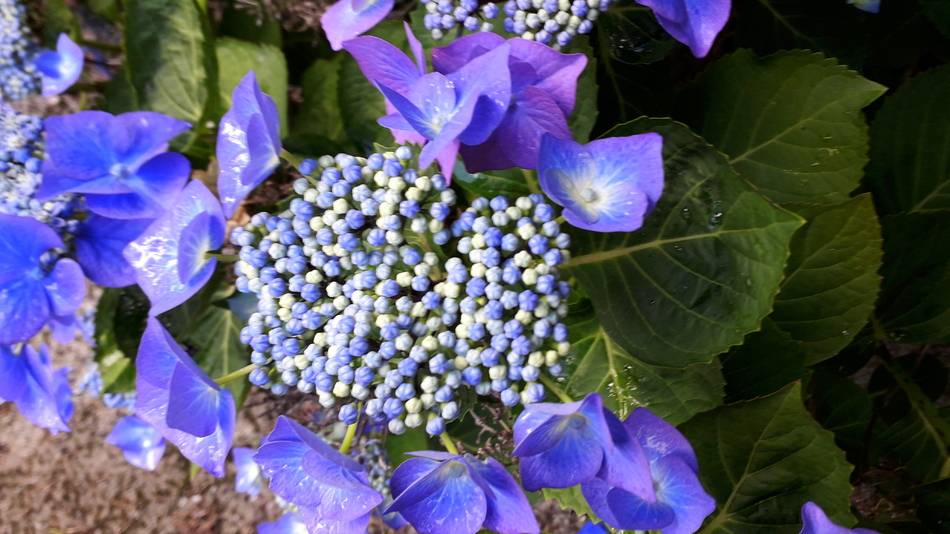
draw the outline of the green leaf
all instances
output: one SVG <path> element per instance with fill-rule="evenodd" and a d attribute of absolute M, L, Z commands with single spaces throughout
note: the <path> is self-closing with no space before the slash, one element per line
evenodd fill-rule
<path fill-rule="evenodd" d="M 597 120 L 599 110 L 597 104 L 598 87 L 597 82 L 597 59 L 589 45 L 575 51 L 584 52 L 589 60 L 577 83 L 575 104 L 572 114 L 567 121 L 576 142 L 586 144 L 590 139 L 591 132 Z"/>
<path fill-rule="evenodd" d="M 776 202 L 837 203 L 848 199 L 848 193 L 857 187 L 867 160 L 867 126 L 860 110 L 885 92 L 886 88 L 859 76 L 834 60 L 806 51 L 781 52 L 765 58 L 757 58 L 750 50 L 741 50 L 716 62 L 687 89 L 682 97 L 687 107 L 683 119 L 710 143 L 726 154 L 739 174 L 758 188 L 760 192 Z"/>
<path fill-rule="evenodd" d="M 127 65 L 123 65 L 107 83 L 105 90 L 105 94 L 102 100 L 102 110 L 115 115 L 137 110 L 139 107 L 136 101 L 137 97 L 135 90 L 131 83 Z"/>
<path fill-rule="evenodd" d="M 878 295 L 881 279 L 877 272 L 882 264 L 881 232 L 870 195 L 865 194 L 841 203 L 830 205 L 787 204 L 783 206 L 809 221 L 792 238 L 790 255 L 780 291 L 774 302 L 774 311 L 770 316 L 778 326 L 798 342 L 807 354 L 806 365 L 812 365 L 835 355 L 850 343 L 867 321 Z"/>
<path fill-rule="evenodd" d="M 252 43 L 267 43 L 280 48 L 283 43 L 282 31 L 279 23 L 270 17 L 266 8 L 260 0 L 250 0 L 240 7 L 230 2 L 225 8 L 217 31 L 217 35 L 231 37 Z"/>
<path fill-rule="evenodd" d="M 580 485 L 567 488 L 561 489 L 543 488 L 542 493 L 544 499 L 555 499 L 563 510 L 571 509 L 579 516 L 586 516 L 589 521 L 599 521 L 599 519 L 589 506 L 581 491 Z"/>
<path fill-rule="evenodd" d="M 856 457 L 862 453 L 867 437 L 866 432 L 872 416 L 872 404 L 867 390 L 859 386 L 850 378 L 838 376 L 822 371 L 815 371 L 810 382 L 810 389 L 812 393 L 811 403 L 815 406 L 815 417 L 824 428 L 833 432 L 838 446 Z"/>
<path fill-rule="evenodd" d="M 569 269 L 591 299 L 606 332 L 632 356 L 649 364 L 676 367 L 711 361 L 712 357 L 741 342 L 744 336 L 758 328 L 762 318 L 769 313 L 788 253 L 789 238 L 803 222 L 796 216 L 774 206 L 749 187 L 726 162 L 724 157 L 682 125 L 666 119 L 639 119 L 610 130 L 605 136 L 626 136 L 651 131 L 663 134 L 666 183 L 663 196 L 640 230 L 633 233 L 596 233 L 571 229 L 574 245 Z"/>
<path fill-rule="evenodd" d="M 950 235 L 950 213 L 942 212 L 921 213 L 893 215 L 882 219 L 884 242 L 884 262 L 881 272 L 883 282 L 876 312 L 879 322 L 884 329 L 895 341 L 917 344 L 950 344 L 950 250 L 947 246 L 946 236 Z"/>
<path fill-rule="evenodd" d="M 687 420 L 696 414 L 713 408 L 722 403 L 724 381 L 717 362 L 694 364 L 684 369 L 678 369 L 649 365 L 634 358 L 608 336 L 594 314 L 589 302 L 584 301 L 580 312 L 575 306 L 566 322 L 570 330 L 571 353 L 567 361 L 569 379 L 564 383 L 565 391 L 577 398 L 592 392 L 600 392 L 606 407 L 623 419 L 636 407 L 644 406 L 674 425 Z"/>
<path fill-rule="evenodd" d="M 201 317 L 197 319 L 194 328 L 190 328 L 183 341 L 198 348 L 194 356 L 195 362 L 213 379 L 222 377 L 250 364 L 250 349 L 240 341 L 240 330 L 246 323 L 235 313 L 226 307 L 212 305 L 207 308 Z M 250 385 L 245 376 L 226 383 L 224 387 L 231 391 L 238 410 L 244 402 Z"/>
<path fill-rule="evenodd" d="M 871 161 L 868 165 L 866 183 L 873 192 L 876 203 L 882 214 L 950 209 L 950 104 L 945 96 L 950 92 L 950 64 L 931 70 L 913 79 L 885 101 L 872 126 L 870 150 Z"/>
<path fill-rule="evenodd" d="M 125 51 L 132 84 L 138 96 L 138 102 L 142 109 L 158 112 L 198 125 L 209 106 L 217 97 L 217 70 L 214 45 L 210 35 L 210 28 L 204 14 L 194 0 L 131 0 L 126 2 Z"/>
<path fill-rule="evenodd" d="M 928 17 L 940 30 L 945 36 L 950 36 L 950 4 L 943 0 L 920 0 L 920 3 Z"/>
<path fill-rule="evenodd" d="M 133 362 L 130 356 L 134 356 L 134 352 L 127 356 L 119 346 L 120 335 L 116 330 L 116 317 L 120 305 L 121 289 L 105 288 L 97 305 L 94 338 L 96 342 L 95 351 L 95 360 L 98 365 L 102 378 L 104 393 L 113 393 L 126 392 L 134 390 L 135 371 Z"/>
<path fill-rule="evenodd" d="M 914 490 L 915 500 L 917 504 L 917 515 L 921 522 L 937 534 L 950 534 L 950 478 L 918 487 Z"/>
<path fill-rule="evenodd" d="M 407 429 L 403 434 L 398 434 L 387 433 L 385 440 L 385 445 L 388 460 L 393 469 L 409 458 L 405 453 L 432 449 L 434 445 L 429 438 L 423 427 L 420 427 Z"/>
<path fill-rule="evenodd" d="M 607 59 L 611 58 L 629 64 L 651 63 L 662 59 L 677 45 L 677 41 L 662 28 L 650 8 L 642 6 L 630 0 L 616 3 L 598 17 L 597 25 L 600 51 L 599 57 Z"/>
<path fill-rule="evenodd" d="M 293 126 L 293 133 L 298 134 L 314 134 L 338 142 L 343 142 L 346 138 L 344 123 L 339 104 L 339 81 L 341 68 L 345 55 L 336 55 L 332 60 L 319 59 L 304 72 L 301 84 L 303 92 L 303 102 Z"/>
<path fill-rule="evenodd" d="M 773 322 L 770 317 L 763 320 L 761 330 L 747 335 L 742 345 L 733 348 L 722 358 L 723 366 L 722 371 L 726 381 L 726 402 L 750 399 L 774 393 L 791 382 L 805 378 L 809 373 L 805 368 L 806 355 L 803 349 Z"/>
<path fill-rule="evenodd" d="M 43 29 L 44 39 L 45 43 L 48 48 L 55 49 L 58 38 L 61 33 L 65 33 L 71 37 L 74 41 L 80 38 L 80 29 L 78 21 L 64 0 L 45 0 L 45 13 Z"/>
<path fill-rule="evenodd" d="M 529 185 L 529 177 L 533 172 L 516 168 L 503 171 L 490 171 L 471 174 L 466 171 L 463 162 L 457 161 L 453 175 L 453 183 L 476 196 L 484 197 L 489 199 L 499 195 L 505 195 L 511 198 L 525 196 L 533 192 Z"/>
<path fill-rule="evenodd" d="M 288 128 L 287 114 L 288 98 L 287 86 L 288 80 L 287 64 L 282 51 L 277 47 L 267 44 L 257 44 L 230 38 L 219 38 L 215 43 L 219 71 L 220 106 L 216 116 L 219 117 L 231 108 L 231 95 L 241 80 L 250 70 L 254 70 L 261 90 L 273 99 L 278 111 L 281 135 L 286 135 Z"/>
<path fill-rule="evenodd" d="M 704 534 L 717 533 L 744 534 L 780 533 L 797 534 L 801 529 L 800 508 L 807 501 L 817 502 L 834 522 L 846 526 L 854 523 L 849 511 L 851 465 L 846 462 L 843 453 L 834 444 L 832 435 L 812 419 L 802 404 L 800 384 L 795 383 L 770 396 L 723 406 L 696 416 L 678 428 L 693 446 L 698 458 L 700 479 L 706 490 L 717 500 L 717 509 L 700 531 Z"/>

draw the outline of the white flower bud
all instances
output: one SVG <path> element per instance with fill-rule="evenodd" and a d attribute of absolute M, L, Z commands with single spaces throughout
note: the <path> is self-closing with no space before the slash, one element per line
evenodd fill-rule
<path fill-rule="evenodd" d="M 422 402 L 425 409 L 431 409 L 435 404 L 434 393 L 424 393 L 419 397 Z"/>
<path fill-rule="evenodd" d="M 377 186 L 384 187 L 388 185 L 389 177 L 381 170 L 376 172 L 373 179 Z"/>
<path fill-rule="evenodd" d="M 335 166 L 335 161 L 333 157 L 328 155 L 325 155 L 318 158 L 317 162 L 320 167 L 326 168 Z"/>
<path fill-rule="evenodd" d="M 423 409 L 423 404 L 421 400 L 417 398 L 410 398 L 405 404 L 406 411 L 410 414 L 417 414 Z M 433 376 L 428 378 L 434 378 Z"/>
<path fill-rule="evenodd" d="M 398 212 L 398 207 L 390 202 L 384 202 L 379 205 L 378 210 L 379 217 L 383 217 L 395 214 Z"/>
<path fill-rule="evenodd" d="M 391 177 L 388 182 L 388 186 L 391 190 L 400 192 L 406 190 L 407 186 L 406 181 L 400 176 L 395 177 Z"/>
<path fill-rule="evenodd" d="M 406 424 L 402 420 L 398 419 L 394 419 L 389 421 L 388 425 L 387 425 L 390 432 L 396 435 L 399 435 L 405 432 L 406 428 Z"/>
<path fill-rule="evenodd" d="M 513 258 L 516 266 L 525 269 L 529 266 L 532 260 L 531 254 L 525 250 L 520 250 Z"/>
<path fill-rule="evenodd" d="M 369 396 L 371 392 L 369 388 L 366 387 L 359 384 L 352 384 L 350 395 L 358 400 L 366 400 Z"/>
<path fill-rule="evenodd" d="M 530 353 L 527 361 L 528 365 L 536 367 L 541 367 L 545 362 L 545 358 L 542 352 L 538 351 L 533 351 L 535 352 Z"/>
<path fill-rule="evenodd" d="M 533 269 L 525 269 L 522 274 L 522 281 L 525 285 L 532 286 L 537 283 L 538 276 L 537 272 Z"/>
<path fill-rule="evenodd" d="M 397 274 L 395 279 L 398 284 L 402 287 L 410 287 L 413 276 L 411 272 L 402 272 Z"/>
<path fill-rule="evenodd" d="M 385 236 L 388 243 L 394 246 L 397 246 L 403 243 L 404 237 L 402 233 L 398 231 L 387 231 Z"/>
<path fill-rule="evenodd" d="M 483 234 L 476 234 L 471 238 L 471 242 L 473 249 L 481 249 L 486 246 Z"/>
<path fill-rule="evenodd" d="M 405 421 L 405 425 L 410 428 L 415 428 L 420 426 L 424 423 L 424 419 L 420 414 L 416 413 L 411 413 L 406 416 Z"/>
<path fill-rule="evenodd" d="M 455 204 L 457 197 L 455 191 L 451 189 L 446 189 L 440 193 L 440 200 L 444 203 L 451 206 Z"/>
<path fill-rule="evenodd" d="M 336 404 L 336 399 L 332 393 L 326 392 L 319 392 L 319 404 L 325 408 L 331 408 Z"/>
<path fill-rule="evenodd" d="M 507 376 L 507 367 L 504 365 L 496 365 L 489 368 L 489 377 L 493 380 L 504 380 Z"/>
<path fill-rule="evenodd" d="M 570 348 L 571 346 L 569 342 L 561 342 L 557 344 L 557 351 L 558 355 L 563 357 L 567 356 L 570 352 Z"/>
<path fill-rule="evenodd" d="M 438 350 L 439 345 L 436 336 L 429 335 L 422 339 L 420 343 L 421 346 L 428 351 L 432 352 Z"/>
<path fill-rule="evenodd" d="M 426 376 L 422 381 L 420 387 L 423 392 L 428 393 L 434 393 L 440 386 L 438 378 L 434 376 Z"/>
<path fill-rule="evenodd" d="M 344 310 L 350 303 L 349 299 L 342 295 L 337 297 L 333 300 L 333 304 L 334 308 L 340 311 Z"/>
<path fill-rule="evenodd" d="M 417 177 L 414 183 L 414 187 L 418 188 L 422 192 L 427 192 L 431 190 L 432 186 L 430 177 L 425 176 Z"/>
<path fill-rule="evenodd" d="M 525 224 L 517 228 L 517 233 L 522 240 L 527 241 L 537 233 L 536 227 L 532 224 Z"/>
<path fill-rule="evenodd" d="M 302 370 L 310 366 L 311 363 L 304 354 L 297 354 L 293 359 L 295 365 L 298 370 Z"/>
<path fill-rule="evenodd" d="M 333 206 L 333 211 L 340 215 L 345 215 L 349 209 L 348 203 L 345 199 L 341 198 L 337 198 L 333 203 L 332 208 Z"/>
<path fill-rule="evenodd" d="M 437 219 L 433 219 L 429 221 L 428 227 L 429 231 L 433 233 L 433 234 L 438 232 L 444 229 L 444 225 L 443 221 L 435 220 Z"/>
<path fill-rule="evenodd" d="M 470 272 L 471 276 L 475 278 L 483 278 L 485 275 L 488 269 L 485 265 L 480 263 L 476 263 L 471 267 Z"/>
<path fill-rule="evenodd" d="M 303 199 L 308 202 L 313 203 L 315 202 L 319 194 L 318 190 L 313 189 L 309 189 L 303 193 Z"/>

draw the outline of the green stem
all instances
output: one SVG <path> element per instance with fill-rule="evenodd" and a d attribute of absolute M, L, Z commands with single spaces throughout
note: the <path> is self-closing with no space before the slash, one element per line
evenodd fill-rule
<path fill-rule="evenodd" d="M 217 258 L 219 262 L 224 263 L 235 263 L 240 260 L 239 255 L 233 254 L 229 254 L 213 253 L 209 252 L 205 254 L 205 259 Z"/>
<path fill-rule="evenodd" d="M 298 170 L 302 162 L 299 158 L 298 158 L 285 149 L 282 149 L 280 153 L 280 158 L 281 158 L 288 162 Z"/>
<path fill-rule="evenodd" d="M 439 436 L 446 450 L 452 454 L 457 455 L 460 453 L 453 442 L 446 432 L 444 432 Z"/>
<path fill-rule="evenodd" d="M 357 429 L 358 421 L 350 425 L 347 428 L 343 443 L 339 450 L 340 453 L 345 454 L 348 452 L 352 444 Z"/>
<path fill-rule="evenodd" d="M 541 382 L 557 396 L 561 401 L 566 403 L 573 402 L 573 399 L 550 378 L 546 375 L 540 374 L 539 378 Z"/>
<path fill-rule="evenodd" d="M 233 380 L 247 375 L 259 366 L 251 364 L 238 370 L 216 379 L 215 378 L 215 382 L 219 385 L 223 385 Z"/>

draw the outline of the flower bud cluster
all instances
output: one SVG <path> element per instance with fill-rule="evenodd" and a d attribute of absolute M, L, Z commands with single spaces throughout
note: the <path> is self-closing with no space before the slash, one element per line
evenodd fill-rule
<path fill-rule="evenodd" d="M 252 347 L 252 363 L 259 366 L 248 376 L 252 383 L 282 395 L 291 387 L 317 394 L 325 408 L 344 400 L 338 415 L 347 425 L 356 421 L 362 409 L 372 422 L 385 423 L 394 434 L 421 425 L 434 436 L 461 413 L 460 388 L 473 387 L 479 395 L 499 394 L 506 406 L 543 400 L 540 373 L 561 374 L 563 365 L 558 361 L 568 353 L 567 328 L 559 321 L 567 314 L 568 283 L 559 280 L 557 266 L 565 262 L 570 239 L 553 219 L 554 210 L 538 195 L 511 203 L 505 198 L 478 199 L 451 224 L 456 197 L 440 174 L 429 176 L 409 167 L 414 153 L 408 146 L 362 159 L 344 155 L 303 162 L 300 171 L 315 177 L 297 180 L 289 209 L 276 215 L 256 214 L 248 225 L 231 233 L 231 242 L 241 248 L 236 268 L 238 290 L 258 295 L 258 307 L 241 333 L 241 340 Z M 443 247 L 449 257 L 443 261 L 438 247 Z"/>
<path fill-rule="evenodd" d="M 600 12 L 607 10 L 613 0 L 507 0 L 501 9 L 505 16 L 502 25 L 505 31 L 528 40 L 533 40 L 559 49 L 568 45 L 576 35 L 589 33 Z M 446 31 L 459 27 L 469 31 L 494 31 L 494 24 L 487 20 L 499 16 L 499 4 L 490 3 L 479 6 L 478 0 L 422 0 L 426 10 L 425 26 L 436 40 L 442 39 Z"/>
<path fill-rule="evenodd" d="M 38 92 L 40 75 L 34 64 L 35 57 L 38 52 L 35 44 L 31 42 L 28 28 L 25 21 L 26 15 L 25 7 L 17 0 L 0 0 L 0 100 L 20 100 L 31 94 Z"/>

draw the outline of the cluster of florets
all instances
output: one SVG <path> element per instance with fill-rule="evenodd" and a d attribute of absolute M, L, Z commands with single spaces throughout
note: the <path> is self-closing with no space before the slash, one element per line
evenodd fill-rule
<path fill-rule="evenodd" d="M 563 371 L 559 360 L 568 353 L 567 328 L 559 321 L 567 314 L 568 283 L 559 280 L 557 266 L 567 261 L 568 236 L 561 233 L 552 208 L 538 195 L 521 198 L 511 205 L 506 198 L 478 199 L 455 219 L 455 195 L 441 174 L 427 176 L 409 167 L 414 152 L 407 146 L 361 159 L 345 155 L 321 158 L 318 166 L 306 161 L 300 170 L 315 177 L 297 180 L 288 210 L 276 215 L 256 214 L 249 225 L 231 232 L 231 243 L 241 247 L 236 288 L 259 295 L 258 307 L 241 333 L 241 340 L 252 347 L 251 362 L 258 366 L 249 376 L 252 383 L 282 395 L 291 387 L 316 394 L 325 408 L 349 398 L 338 414 L 343 423 L 353 424 L 362 410 L 373 423 L 386 423 L 391 433 L 421 426 L 435 436 L 460 414 L 459 388 L 470 386 L 480 395 L 497 393 L 506 406 L 543 400 L 542 372 L 557 375 Z M 443 244 L 447 260 L 439 259 Z"/>
<path fill-rule="evenodd" d="M 599 13 L 608 9 L 613 0 L 509 0 L 502 5 L 505 18 L 502 23 L 504 30 L 528 40 L 532 40 L 558 48 L 567 46 L 576 34 L 586 34 L 590 32 Z M 499 13 L 498 3 L 479 4 L 479 0 L 422 0 L 426 7 L 425 26 L 436 40 L 442 39 L 446 31 L 456 28 L 472 31 L 494 31 L 494 24 L 487 20 L 496 18 Z"/>
<path fill-rule="evenodd" d="M 34 63 L 34 59 L 37 53 L 36 45 L 31 42 L 28 28 L 25 22 L 26 14 L 25 7 L 15 0 L 0 0 L 0 100 L 18 100 L 38 91 L 40 75 Z"/>
<path fill-rule="evenodd" d="M 47 202 L 40 202 L 34 197 L 41 183 L 41 168 L 44 155 L 43 136 L 43 123 L 42 118 L 18 112 L 7 104 L 0 102 L 0 213 L 31 217 L 48 224 L 59 232 L 72 232 L 78 222 L 70 219 L 78 201 L 76 195 L 64 195 Z"/>

